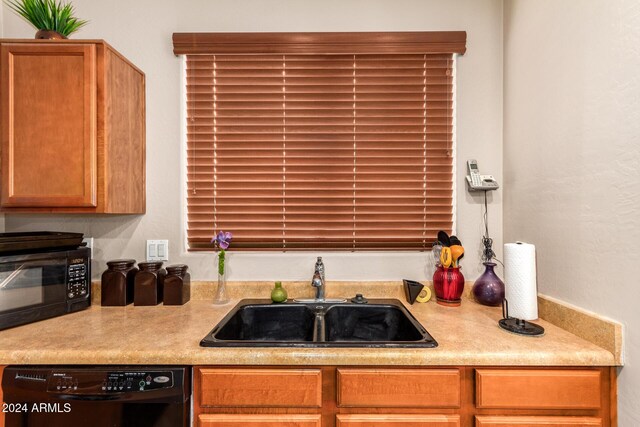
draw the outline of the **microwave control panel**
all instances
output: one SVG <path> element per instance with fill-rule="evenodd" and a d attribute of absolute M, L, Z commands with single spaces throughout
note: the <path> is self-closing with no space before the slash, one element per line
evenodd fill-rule
<path fill-rule="evenodd" d="M 89 291 L 89 275 L 87 265 L 87 260 L 83 259 L 72 259 L 68 266 L 67 277 L 68 275 L 67 284 L 67 295 L 68 299 L 87 298 Z"/>

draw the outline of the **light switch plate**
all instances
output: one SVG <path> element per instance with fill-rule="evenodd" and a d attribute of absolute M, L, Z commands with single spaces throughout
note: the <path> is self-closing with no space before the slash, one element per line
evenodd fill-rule
<path fill-rule="evenodd" d="M 146 259 L 149 261 L 168 261 L 168 240 L 147 240 L 146 249 Z"/>

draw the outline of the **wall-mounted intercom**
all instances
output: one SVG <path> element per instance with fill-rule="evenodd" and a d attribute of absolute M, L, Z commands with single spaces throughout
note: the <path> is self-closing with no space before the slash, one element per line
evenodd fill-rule
<path fill-rule="evenodd" d="M 497 182 L 492 175 L 483 175 L 479 173 L 478 165 L 476 160 L 472 159 L 467 161 L 468 173 L 466 179 L 468 186 L 469 191 L 487 191 L 496 190 L 500 187 Z"/>

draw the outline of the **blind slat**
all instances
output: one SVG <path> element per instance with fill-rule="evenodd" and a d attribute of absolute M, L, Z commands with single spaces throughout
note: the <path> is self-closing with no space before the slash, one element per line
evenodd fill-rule
<path fill-rule="evenodd" d="M 427 248 L 439 230 L 451 231 L 453 207 L 453 161 L 451 155 L 453 136 L 453 54 L 381 54 L 243 55 L 223 54 L 219 55 L 187 55 L 186 89 L 187 177 L 187 233 L 190 250 L 210 249 L 210 238 L 220 229 L 234 232 L 234 249 L 273 249 L 296 250 L 321 249 L 364 250 Z"/>

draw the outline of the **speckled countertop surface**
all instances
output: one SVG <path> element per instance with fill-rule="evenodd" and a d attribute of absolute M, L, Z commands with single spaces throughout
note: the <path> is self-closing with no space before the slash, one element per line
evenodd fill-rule
<path fill-rule="evenodd" d="M 433 302 L 408 306 L 413 314 L 439 343 L 438 348 L 408 349 L 357 348 L 353 349 L 310 348 L 204 348 L 199 346 L 199 342 L 238 301 L 237 299 L 224 306 L 215 306 L 208 300 L 191 300 L 185 306 L 125 307 L 102 307 L 95 304 L 88 310 L 6 330 L 0 332 L 0 365 L 13 364 L 149 364 L 269 365 L 455 365 L 554 366 L 612 366 L 617 364 L 612 353 L 542 320 L 538 321 L 546 330 L 546 335 L 536 338 L 516 336 L 500 329 L 497 324 L 501 316 L 500 308 L 483 307 L 467 299 L 459 308 L 442 307 Z"/>

